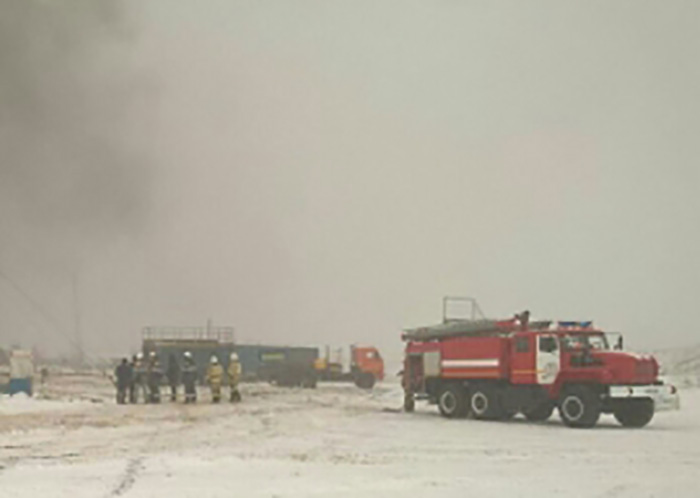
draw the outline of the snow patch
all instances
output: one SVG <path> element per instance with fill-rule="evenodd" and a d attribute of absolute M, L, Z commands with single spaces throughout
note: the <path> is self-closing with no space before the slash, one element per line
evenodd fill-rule
<path fill-rule="evenodd" d="M 91 404 L 85 402 L 66 400 L 55 400 L 41 399 L 29 396 L 25 393 L 18 393 L 13 395 L 0 395 L 0 415 L 11 415 L 59 411 L 74 410 L 85 408 Z"/>

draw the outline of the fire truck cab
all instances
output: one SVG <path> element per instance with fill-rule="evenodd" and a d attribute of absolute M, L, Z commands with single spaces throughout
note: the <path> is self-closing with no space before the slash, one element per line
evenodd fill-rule
<path fill-rule="evenodd" d="M 676 388 L 658 380 L 658 365 L 654 357 L 623 352 L 621 336 L 611 348 L 608 334 L 594 327 L 591 322 L 530 322 L 528 312 L 508 320 L 455 320 L 434 326 L 404 331 L 403 337 L 406 342 L 403 381 L 406 411 L 413 411 L 416 400 L 424 399 L 437 404 L 442 415 L 450 418 L 468 416 L 478 419 L 508 419 L 521 412 L 528 420 L 541 421 L 548 419 L 557 407 L 564 423 L 571 427 L 593 427 L 602 414 L 612 414 L 623 426 L 641 427 L 649 423 L 656 411 L 680 408 Z"/>

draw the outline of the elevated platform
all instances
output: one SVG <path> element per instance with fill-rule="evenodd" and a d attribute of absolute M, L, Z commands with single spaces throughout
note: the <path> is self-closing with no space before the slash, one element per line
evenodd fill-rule
<path fill-rule="evenodd" d="M 142 339 L 153 341 L 212 341 L 220 343 L 234 343 L 234 328 L 226 326 L 194 327 L 149 326 L 142 329 Z"/>

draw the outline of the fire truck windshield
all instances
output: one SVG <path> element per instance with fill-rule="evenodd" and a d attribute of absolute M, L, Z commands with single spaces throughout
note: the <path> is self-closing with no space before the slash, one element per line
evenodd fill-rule
<path fill-rule="evenodd" d="M 602 350 L 609 350 L 609 345 L 607 339 L 604 334 L 576 333 L 564 335 L 561 340 L 564 350 L 574 351 L 583 349 Z"/>

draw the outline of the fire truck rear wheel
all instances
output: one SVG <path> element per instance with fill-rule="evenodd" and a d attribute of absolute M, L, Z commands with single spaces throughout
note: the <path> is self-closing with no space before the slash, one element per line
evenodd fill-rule
<path fill-rule="evenodd" d="M 468 405 L 464 388 L 461 386 L 456 384 L 452 384 L 443 387 L 438 396 L 438 405 L 441 415 L 448 418 L 457 418 L 466 416 L 468 409 Z"/>
<path fill-rule="evenodd" d="M 601 413 L 601 402 L 597 393 L 588 387 L 582 386 L 574 386 L 565 389 L 560 398 L 559 407 L 560 416 L 565 424 L 570 427 L 581 428 L 589 428 L 594 426 L 597 422 Z"/>
<path fill-rule="evenodd" d="M 615 407 L 613 412 L 614 416 L 619 423 L 625 427 L 639 428 L 647 425 L 652 419 L 654 415 L 654 402 L 650 399 L 632 399 L 630 400 L 625 400 Z"/>
<path fill-rule="evenodd" d="M 482 420 L 492 420 L 502 418 L 504 414 L 499 402 L 498 394 L 495 389 L 485 386 L 475 386 L 470 391 L 470 400 L 469 407 L 474 418 Z"/>

